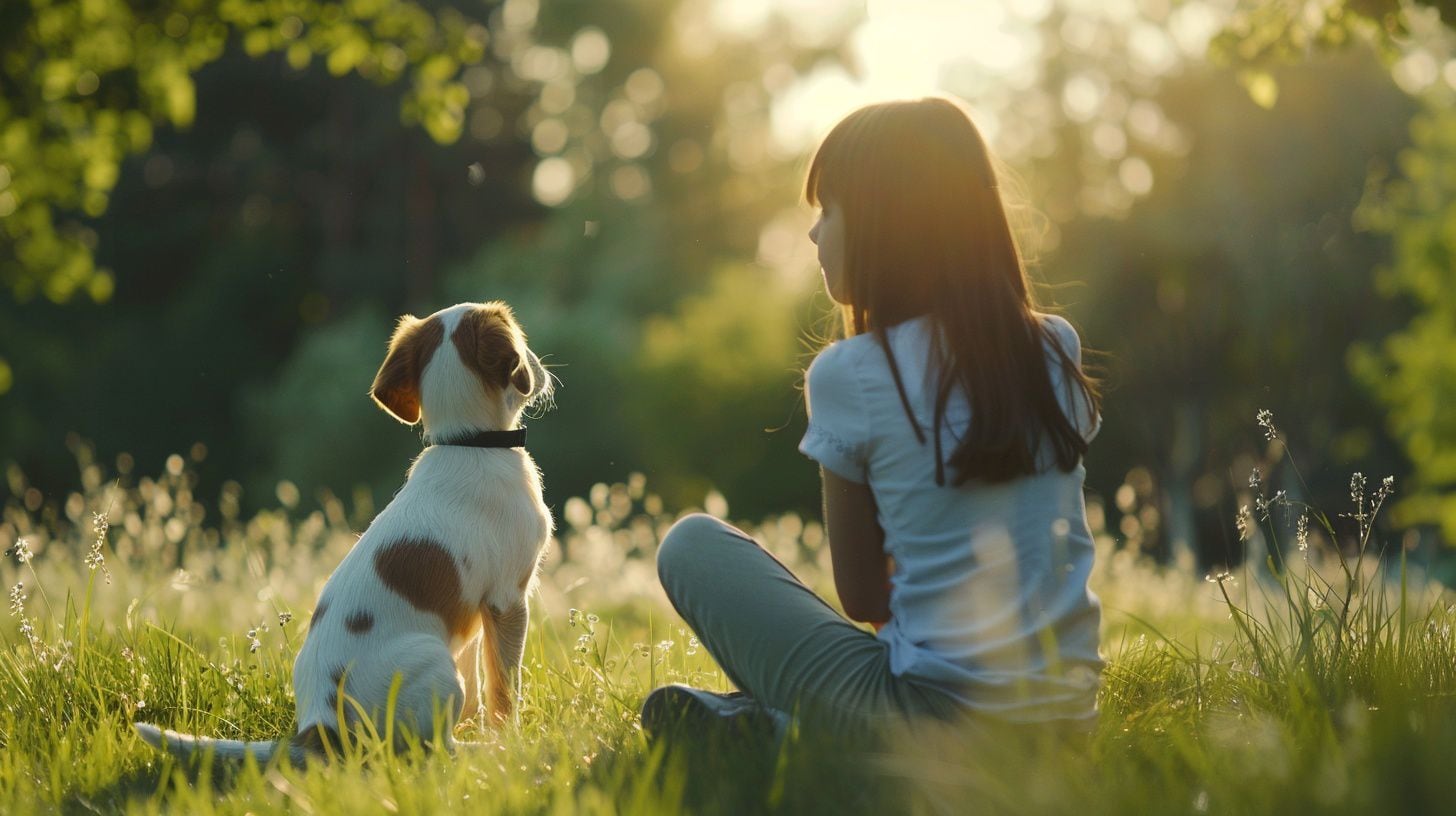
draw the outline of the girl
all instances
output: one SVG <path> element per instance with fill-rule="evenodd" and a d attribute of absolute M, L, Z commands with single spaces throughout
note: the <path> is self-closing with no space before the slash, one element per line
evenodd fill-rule
<path fill-rule="evenodd" d="M 1079 338 L 1066 320 L 1036 312 L 985 144 L 963 107 L 939 97 L 870 105 L 849 115 L 824 139 L 809 168 L 805 197 L 820 210 L 812 231 L 829 296 L 842 306 L 846 338 L 823 349 L 807 372 L 808 427 L 799 449 L 821 465 L 824 512 L 836 588 L 846 616 L 876 628 L 874 635 L 840 616 L 746 535 L 718 519 L 698 514 L 680 520 L 664 538 L 658 556 L 659 577 L 673 604 L 742 693 L 722 696 L 674 685 L 657 690 L 644 702 L 643 725 L 650 735 L 683 718 L 771 718 L 781 726 L 786 712 L 820 715 L 847 725 L 971 715 L 1012 722 L 1050 721 L 1090 728 L 1101 664 L 1098 651 L 1099 604 L 1086 585 L 1094 554 L 1083 503 L 1083 456 L 1100 423 L 1096 385 L 1081 371 Z"/>

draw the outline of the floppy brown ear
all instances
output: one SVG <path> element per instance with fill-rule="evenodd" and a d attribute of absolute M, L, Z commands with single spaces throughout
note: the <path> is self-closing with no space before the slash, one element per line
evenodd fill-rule
<path fill-rule="evenodd" d="M 390 342 L 388 351 L 371 388 L 371 396 L 381 407 L 401 422 L 414 425 L 421 418 L 421 379 L 424 368 L 443 339 L 443 326 L 438 319 L 421 320 L 411 315 L 405 315 L 400 320 Z"/>
<path fill-rule="evenodd" d="M 526 358 L 524 342 L 518 325 L 508 307 L 498 303 L 491 303 L 472 310 L 463 316 L 452 337 L 464 364 L 474 371 L 482 383 L 489 389 L 515 388 L 523 394 L 530 394 L 534 385 L 534 375 Z"/>
<path fill-rule="evenodd" d="M 534 391 L 535 379 L 533 368 L 527 361 L 526 357 L 518 352 L 516 365 L 510 376 L 510 382 L 515 389 L 523 395 L 529 395 Z"/>

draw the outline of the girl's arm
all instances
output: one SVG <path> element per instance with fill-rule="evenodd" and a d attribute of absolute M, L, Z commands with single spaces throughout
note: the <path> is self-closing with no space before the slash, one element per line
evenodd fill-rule
<path fill-rule="evenodd" d="M 853 620 L 881 625 L 889 620 L 889 566 L 884 549 L 884 534 L 878 523 L 876 502 L 869 486 L 847 480 L 821 467 L 825 519 L 836 588 L 846 615 Z"/>

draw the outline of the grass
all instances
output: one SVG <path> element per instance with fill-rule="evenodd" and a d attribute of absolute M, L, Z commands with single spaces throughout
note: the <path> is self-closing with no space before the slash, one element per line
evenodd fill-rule
<path fill-rule="evenodd" d="M 848 747 L 808 730 L 794 730 L 780 751 L 722 744 L 668 751 L 645 743 L 635 719 L 645 692 L 667 681 L 727 689 L 720 671 L 667 605 L 655 583 L 652 551 L 671 518 L 638 477 L 569 502 L 534 608 L 519 729 L 461 734 L 482 744 L 454 759 L 418 752 L 392 757 L 367 744 L 331 766 L 181 766 L 135 739 L 129 724 L 139 718 L 197 734 L 264 739 L 292 732 L 290 666 L 319 586 L 374 510 L 324 495 L 308 510 L 290 485 L 279 486 L 280 507 L 242 519 L 234 486 L 209 510 L 196 501 L 186 460 L 175 456 L 155 479 L 109 474 L 82 455 L 81 490 L 53 509 L 25 505 L 24 477 L 12 470 L 0 544 L 13 546 L 0 575 L 13 590 L 0 668 L 0 812 L 178 813 L 589 813 L 646 812 L 1335 813 L 1456 811 L 1456 643 L 1453 599 L 1398 558 L 1378 558 L 1375 497 L 1360 489 L 1353 536 L 1342 542 L 1328 519 L 1282 497 L 1251 494 L 1258 518 L 1246 518 L 1248 546 L 1260 552 L 1288 534 L 1307 544 L 1268 548 L 1279 556 L 1207 582 L 1186 569 L 1154 567 L 1100 529 L 1096 589 L 1104 600 L 1105 671 L 1099 726 L 1088 740 L 1038 732 L 957 728 L 888 735 L 874 745 Z M 814 587 L 829 589 L 822 528 L 790 514 L 746 526 Z"/>

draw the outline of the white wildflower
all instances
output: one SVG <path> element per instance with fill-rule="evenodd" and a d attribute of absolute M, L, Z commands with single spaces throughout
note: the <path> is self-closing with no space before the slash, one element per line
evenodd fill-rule
<path fill-rule="evenodd" d="M 1266 409 L 1260 409 L 1256 415 L 1256 421 L 1258 425 L 1264 429 L 1265 437 L 1267 441 L 1274 441 L 1277 437 L 1277 431 L 1273 423 L 1272 416 L 1272 412 Z"/>
<path fill-rule="evenodd" d="M 24 565 L 30 563 L 33 558 L 33 552 L 30 547 L 29 542 L 24 538 L 19 538 L 13 546 L 7 551 L 7 555 L 14 555 L 20 564 Z"/>
<path fill-rule="evenodd" d="M 100 569 L 107 584 L 111 584 L 111 575 L 105 564 L 105 558 L 102 552 L 102 548 L 109 528 L 109 520 L 105 515 L 98 513 L 93 513 L 93 529 L 95 536 L 91 547 L 84 561 L 87 568 L 92 571 Z"/>

